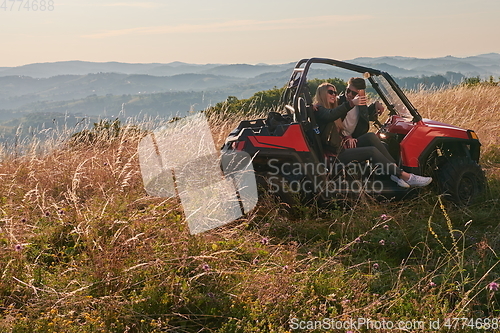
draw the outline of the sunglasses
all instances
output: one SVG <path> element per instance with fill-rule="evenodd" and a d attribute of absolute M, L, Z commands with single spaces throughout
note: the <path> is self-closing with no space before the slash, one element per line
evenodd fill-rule
<path fill-rule="evenodd" d="M 333 90 L 327 90 L 328 94 L 333 95 L 337 95 L 337 91 Z"/>
<path fill-rule="evenodd" d="M 358 92 L 353 91 L 348 88 L 346 90 L 346 94 L 347 94 L 351 93 L 354 98 L 358 93 Z"/>

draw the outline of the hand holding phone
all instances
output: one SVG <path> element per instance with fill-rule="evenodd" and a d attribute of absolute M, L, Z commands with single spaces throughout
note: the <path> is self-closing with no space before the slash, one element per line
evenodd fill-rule
<path fill-rule="evenodd" d="M 367 105 L 367 101 L 366 94 L 364 89 L 360 89 L 358 92 L 359 100 L 359 105 Z"/>

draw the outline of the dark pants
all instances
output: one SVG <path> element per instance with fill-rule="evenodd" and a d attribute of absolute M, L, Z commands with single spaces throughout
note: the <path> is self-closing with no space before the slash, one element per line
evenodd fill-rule
<path fill-rule="evenodd" d="M 351 162 L 357 161 L 361 162 L 369 159 L 377 168 L 382 168 L 385 174 L 401 176 L 402 170 L 397 166 L 395 161 L 379 138 L 373 133 L 369 132 L 360 136 L 357 140 L 357 147 L 343 150 L 338 156 L 338 160 L 342 163 L 346 165 Z"/>

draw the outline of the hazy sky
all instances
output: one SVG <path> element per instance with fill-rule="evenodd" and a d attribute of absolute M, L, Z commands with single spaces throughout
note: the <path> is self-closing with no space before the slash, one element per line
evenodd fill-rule
<path fill-rule="evenodd" d="M 69 60 L 134 62 L 139 63 L 180 61 L 194 63 L 284 63 L 315 56 L 344 60 L 365 56 L 378 56 L 393 55 L 426 58 L 450 55 L 462 57 L 500 51 L 498 33 L 500 29 L 500 0 L 420 0 L 416 1 L 398 0 L 329 0 L 246 0 L 187 0 L 165 1 L 105 0 L 56 0 L 52 1 L 32 0 L 0 0 L 0 68 L 39 62 L 49 62 Z"/>

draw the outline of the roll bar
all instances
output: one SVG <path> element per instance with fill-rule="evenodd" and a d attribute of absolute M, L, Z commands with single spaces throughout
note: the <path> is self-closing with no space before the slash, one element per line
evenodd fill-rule
<path fill-rule="evenodd" d="M 296 88 L 294 92 L 293 101 L 293 107 L 296 113 L 295 117 L 298 122 L 307 120 L 307 115 L 302 113 L 298 104 L 298 99 L 303 92 L 307 82 L 307 75 L 312 64 L 326 64 L 360 73 L 369 80 L 373 87 L 383 100 L 386 105 L 390 106 L 390 102 L 373 79 L 372 76 L 380 76 L 384 77 L 394 91 L 404 104 L 413 117 L 413 122 L 419 122 L 422 118 L 415 107 L 412 104 L 392 77 L 386 72 L 371 68 L 332 59 L 324 58 L 311 58 L 307 59 L 302 59 L 296 63 L 284 95 L 286 97 L 292 88 Z M 312 104 L 312 100 L 305 100 L 308 104 Z"/>

